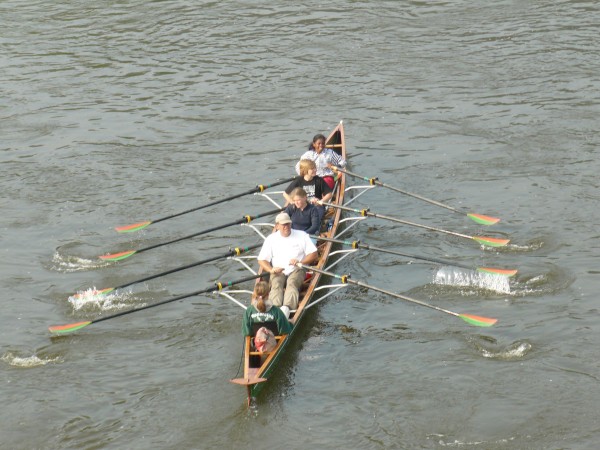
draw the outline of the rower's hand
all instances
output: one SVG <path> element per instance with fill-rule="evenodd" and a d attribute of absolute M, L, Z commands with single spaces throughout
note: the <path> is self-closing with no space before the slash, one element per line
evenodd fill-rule
<path fill-rule="evenodd" d="M 280 267 L 273 267 L 271 271 L 271 274 L 277 274 L 282 273 L 284 269 Z"/>
<path fill-rule="evenodd" d="M 295 266 L 300 262 L 296 259 L 291 259 L 289 262 L 289 263 L 291 266 Z"/>

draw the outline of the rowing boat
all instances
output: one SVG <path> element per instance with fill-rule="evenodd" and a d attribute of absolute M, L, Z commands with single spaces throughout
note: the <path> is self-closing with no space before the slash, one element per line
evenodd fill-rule
<path fill-rule="evenodd" d="M 276 336 L 277 344 L 271 352 L 258 352 L 253 349 L 250 336 L 245 336 L 243 363 L 244 368 L 243 377 L 229 380 L 233 383 L 247 387 L 248 403 L 255 397 L 265 385 L 271 375 L 275 370 L 282 356 L 298 331 L 308 309 L 314 302 L 315 293 L 319 286 L 323 275 L 318 272 L 314 271 L 309 273 L 303 287 L 298 307 L 290 316 L 290 321 L 293 325 L 292 331 L 287 335 Z M 347 159 L 343 125 L 341 121 L 329 135 L 325 142 L 326 147 L 331 148 L 343 158 Z M 325 216 L 325 229 L 322 233 L 323 237 L 331 238 L 335 237 L 341 222 L 341 216 L 342 210 L 338 208 L 330 208 Z M 325 269 L 332 252 L 333 241 L 322 241 L 318 242 L 319 257 L 318 262 L 313 266 L 317 269 Z M 346 182 L 345 174 L 339 174 L 334 187 L 334 193 L 330 202 L 336 205 L 344 205 Z"/>
<path fill-rule="evenodd" d="M 385 294 L 391 297 L 432 309 L 461 319 L 471 325 L 490 328 L 498 319 L 456 312 L 352 279 L 349 274 L 340 275 L 328 271 L 335 265 L 361 248 L 387 252 L 401 256 L 409 256 L 398 252 L 377 248 L 355 241 L 351 243 L 337 240 L 368 217 L 378 218 L 452 235 L 476 240 L 483 245 L 501 246 L 508 244 L 508 239 L 471 236 L 373 213 L 368 209 L 354 209 L 347 206 L 376 186 L 393 188 L 372 177 L 364 177 L 336 168 L 337 175 L 333 196 L 329 203 L 324 203 L 327 207 L 324 226 L 319 236 L 310 236 L 316 239 L 319 256 L 316 264 L 310 267 L 297 263 L 309 274 L 304 283 L 299 304 L 291 316 L 292 330 L 289 335 L 277 336 L 275 346 L 272 351 L 258 352 L 251 346 L 252 337 L 244 337 L 243 376 L 229 381 L 247 388 L 249 404 L 265 385 L 294 338 L 305 319 L 307 310 L 349 285 L 353 285 Z M 239 256 L 260 244 L 247 247 L 231 249 L 227 253 L 136 280 L 117 287 L 98 290 L 94 289 L 92 295 L 102 295 L 115 290 L 222 258 L 234 259 L 246 267 L 253 275 L 227 282 L 217 281 L 204 289 L 90 320 L 63 325 L 50 326 L 48 331 L 60 335 L 74 332 L 89 325 L 199 295 L 218 294 L 227 297 L 242 308 L 246 308 L 243 303 L 233 297 L 234 293 L 243 293 L 248 297 L 251 291 L 234 291 L 229 287 L 264 278 L 269 274 L 255 271 L 245 260 L 251 256 Z M 275 205 L 277 209 L 254 215 L 246 215 L 243 219 L 228 223 L 186 236 L 140 249 L 100 256 L 106 260 L 118 261 L 142 252 L 235 225 L 249 226 L 264 239 L 266 238 L 258 227 L 267 226 L 272 230 L 272 223 L 251 223 L 254 219 L 272 215 L 281 211 L 282 207 L 270 196 L 277 194 L 280 200 L 281 192 L 263 193 L 265 189 L 291 181 L 287 179 L 266 185 L 259 185 L 254 189 L 228 197 L 225 201 L 252 193 L 263 196 Z M 347 159 L 343 126 L 341 122 L 330 134 L 325 145 L 337 152 L 342 158 Z M 149 220 L 122 227 L 117 227 L 117 231 L 130 232 L 145 228 L 151 224 L 186 214 L 216 204 L 211 202 L 202 206 L 154 220 Z M 499 219 L 479 214 L 466 214 L 480 224 L 495 224 Z M 360 177 L 370 182 L 365 186 L 346 186 L 346 176 Z M 506 276 L 514 275 L 517 270 L 484 268 L 483 271 Z M 351 245 L 351 250 L 333 249 L 333 244 Z M 341 218 L 342 211 L 354 211 L 358 216 Z M 333 280 L 341 280 L 339 284 L 325 284 L 323 277 Z M 446 262 L 430 258 L 414 256 L 412 257 L 445 264 Z M 353 196 L 347 195 L 352 190 Z"/>

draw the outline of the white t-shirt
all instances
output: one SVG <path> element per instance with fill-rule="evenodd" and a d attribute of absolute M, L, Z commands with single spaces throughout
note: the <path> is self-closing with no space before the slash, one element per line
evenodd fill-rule
<path fill-rule="evenodd" d="M 308 234 L 303 231 L 291 229 L 291 234 L 287 237 L 283 237 L 278 231 L 270 235 L 266 238 L 258 256 L 258 260 L 262 260 L 270 262 L 273 267 L 282 267 L 286 276 L 293 272 L 295 267 L 289 264 L 290 259 L 294 259 L 300 261 L 307 255 L 317 251 L 316 247 L 311 240 Z"/>

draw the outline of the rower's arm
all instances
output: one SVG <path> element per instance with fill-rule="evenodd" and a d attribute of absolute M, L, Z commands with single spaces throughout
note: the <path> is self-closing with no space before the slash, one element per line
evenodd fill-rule
<path fill-rule="evenodd" d="M 328 201 L 332 198 L 333 192 L 330 192 L 322 197 L 321 202 L 330 202 Z"/>
<path fill-rule="evenodd" d="M 273 268 L 269 261 L 263 260 L 258 260 L 258 263 L 259 265 L 263 270 L 264 271 L 268 273 L 272 273 L 273 269 Z"/>
<path fill-rule="evenodd" d="M 314 252 L 309 254 L 304 257 L 300 262 L 303 265 L 311 265 L 318 260 L 318 252 L 316 251 Z"/>

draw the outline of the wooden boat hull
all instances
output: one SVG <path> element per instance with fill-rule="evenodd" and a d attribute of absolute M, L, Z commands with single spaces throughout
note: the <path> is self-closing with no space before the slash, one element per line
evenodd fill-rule
<path fill-rule="evenodd" d="M 231 382 L 240 385 L 247 386 L 248 402 L 260 392 L 275 369 L 286 349 L 298 331 L 308 305 L 310 305 L 315 289 L 319 284 L 322 275 L 314 271 L 305 289 L 297 309 L 290 322 L 294 325 L 290 334 L 279 337 L 277 345 L 264 359 L 259 368 L 250 367 L 252 354 L 250 342 L 251 338 L 246 336 L 244 352 L 244 374 L 243 378 L 232 379 Z M 326 139 L 326 147 L 330 147 L 347 160 L 343 123 L 341 121 Z M 332 208 L 331 214 L 325 215 L 329 225 L 325 236 L 334 237 L 339 227 L 342 210 L 337 208 Z M 319 259 L 315 267 L 324 270 L 334 243 L 322 240 L 319 244 Z M 341 173 L 337 180 L 334 195 L 330 202 L 339 205 L 343 205 L 346 185 L 346 177 Z"/>

